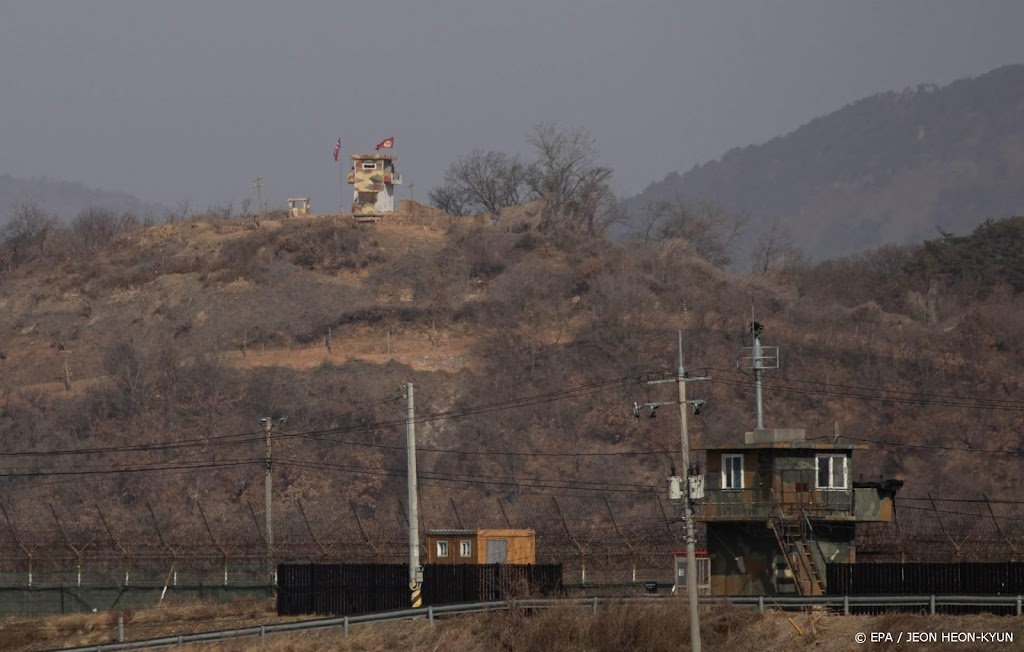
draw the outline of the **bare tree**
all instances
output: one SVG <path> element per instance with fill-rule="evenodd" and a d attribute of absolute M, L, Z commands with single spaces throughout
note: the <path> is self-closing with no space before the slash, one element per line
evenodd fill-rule
<path fill-rule="evenodd" d="M 207 209 L 207 214 L 214 219 L 229 219 L 232 217 L 234 210 L 232 201 L 228 201 L 224 203 L 212 205 Z"/>
<path fill-rule="evenodd" d="M 244 197 L 240 202 L 240 214 L 243 216 L 248 216 L 252 205 L 253 201 L 251 197 Z"/>
<path fill-rule="evenodd" d="M 641 239 L 645 244 L 658 239 L 658 228 L 666 219 L 671 206 L 670 202 L 664 201 L 657 201 L 645 204 L 641 210 L 636 220 L 637 227 L 632 234 L 634 238 Z"/>
<path fill-rule="evenodd" d="M 732 253 L 746 220 L 745 216 L 729 214 L 716 203 L 709 201 L 689 202 L 677 195 L 674 200 L 652 202 L 644 207 L 640 221 L 641 229 L 639 234 L 645 242 L 675 238 L 685 240 L 693 251 L 703 258 L 720 267 L 728 266 L 732 261 Z"/>
<path fill-rule="evenodd" d="M 598 153 L 592 137 L 585 129 L 564 130 L 552 123 L 543 123 L 536 126 L 529 139 L 537 154 L 537 160 L 531 167 L 529 178 L 530 189 L 544 202 L 541 219 L 541 229 L 547 229 L 560 224 L 592 234 L 600 232 L 607 223 L 602 219 L 618 206 L 609 184 L 613 170 L 598 164 Z"/>
<path fill-rule="evenodd" d="M 486 212 L 496 216 L 503 208 L 520 204 L 524 199 L 528 190 L 526 183 L 529 167 L 521 161 L 518 156 L 495 151 L 474 150 L 469 154 L 460 158 L 450 165 L 445 174 L 445 184 L 430 192 L 430 199 L 434 205 L 454 214 L 464 214 Z"/>
<path fill-rule="evenodd" d="M 26 261 L 34 248 L 38 248 L 38 255 L 42 256 L 45 252 L 46 243 L 58 226 L 57 220 L 33 202 L 18 202 L 13 207 L 10 221 L 3 228 L 0 234 L 4 244 L 9 249 L 8 266 L 14 266 Z"/>
<path fill-rule="evenodd" d="M 90 207 L 79 212 L 70 224 L 71 231 L 82 247 L 91 252 L 111 243 L 117 235 L 136 229 L 141 225 L 138 219 L 133 213 L 126 213 L 119 216 L 111 210 L 94 207 Z"/>
<path fill-rule="evenodd" d="M 775 218 L 770 225 L 769 230 L 762 235 L 754 246 L 753 261 L 753 272 L 765 276 L 774 273 L 788 270 L 802 263 L 804 259 L 803 253 L 793 242 L 792 234 L 787 227 L 781 225 L 779 219 Z"/>
<path fill-rule="evenodd" d="M 171 222 L 175 220 L 186 221 L 192 214 L 192 206 L 190 201 L 186 199 L 177 202 L 176 211 L 169 217 L 168 221 Z"/>
<path fill-rule="evenodd" d="M 145 370 L 141 353 L 129 339 L 120 339 L 112 344 L 104 356 L 104 370 L 114 378 L 121 390 L 127 411 L 134 412 L 141 406 L 144 401 L 146 390 Z"/>
<path fill-rule="evenodd" d="M 454 188 L 450 186 L 446 185 L 434 189 L 429 192 L 429 197 L 431 204 L 451 215 L 456 216 L 463 216 L 471 214 L 465 203 L 465 197 Z"/>

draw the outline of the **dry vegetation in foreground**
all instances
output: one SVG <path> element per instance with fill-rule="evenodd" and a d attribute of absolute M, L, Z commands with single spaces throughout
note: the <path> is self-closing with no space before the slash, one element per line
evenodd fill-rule
<path fill-rule="evenodd" d="M 179 649 L 212 652 L 235 652 L 260 649 L 270 652 L 398 650 L 457 650 L 461 652 L 520 651 L 547 650 L 573 652 L 661 652 L 689 650 L 689 630 L 684 603 L 674 600 L 662 603 L 601 608 L 596 616 L 588 608 L 569 606 L 535 612 L 519 610 L 440 619 L 432 626 L 423 621 L 353 626 L 347 639 L 340 629 L 270 636 L 265 648 L 254 638 L 183 647 Z M 901 614 L 841 617 L 818 611 L 786 614 L 779 612 L 760 615 L 748 608 L 717 608 L 702 617 L 704 650 L 757 650 L 767 652 L 810 650 L 846 651 L 911 650 L 918 652 L 948 649 L 949 643 L 857 644 L 856 633 L 887 632 L 896 637 L 899 632 L 1012 632 L 1015 644 L 1024 639 L 1024 619 L 986 615 L 932 617 Z M 269 601 L 248 601 L 216 606 L 185 605 L 127 613 L 129 640 L 284 621 L 271 615 Z M 6 650 L 22 652 L 110 641 L 117 628 L 115 612 L 3 622 L 0 626 L 0 645 Z M 957 643 L 956 650 L 968 652 L 993 649 L 991 642 Z M 1001 644 L 1011 650 L 1014 644 Z"/>
<path fill-rule="evenodd" d="M 117 616 L 124 616 L 126 640 L 140 640 L 164 636 L 230 629 L 254 625 L 303 620 L 307 617 L 279 617 L 275 615 L 273 599 L 258 600 L 252 599 L 220 604 L 205 602 L 179 602 L 152 609 L 111 611 L 62 615 L 42 618 L 9 618 L 0 620 L 0 650 L 7 652 L 32 652 L 58 648 L 105 644 L 117 641 Z"/>

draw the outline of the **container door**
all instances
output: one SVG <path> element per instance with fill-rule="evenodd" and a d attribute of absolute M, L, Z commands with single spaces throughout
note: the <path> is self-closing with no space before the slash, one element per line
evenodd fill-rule
<path fill-rule="evenodd" d="M 486 553 L 487 553 L 486 564 L 506 563 L 507 559 L 507 549 L 508 545 L 507 540 L 501 539 L 495 539 L 491 540 L 487 540 Z"/>

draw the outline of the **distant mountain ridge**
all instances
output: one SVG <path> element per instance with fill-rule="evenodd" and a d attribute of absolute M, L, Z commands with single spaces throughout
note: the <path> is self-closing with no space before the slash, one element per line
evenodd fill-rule
<path fill-rule="evenodd" d="M 934 237 L 937 229 L 964 233 L 985 220 L 1024 214 L 1024 65 L 1008 65 L 975 78 L 960 80 L 943 87 L 924 85 L 898 92 L 884 92 L 855 102 L 763 144 L 733 149 L 719 160 L 694 167 L 684 174 L 673 173 L 648 187 L 630 202 L 635 210 L 652 201 L 674 198 L 677 193 L 691 199 L 713 199 L 728 211 L 744 212 L 752 216 L 748 244 L 776 218 L 812 259 L 841 256 L 887 243 L 911 243 Z"/>
<path fill-rule="evenodd" d="M 161 218 L 167 211 L 163 206 L 145 202 L 134 196 L 124 192 L 93 189 L 79 183 L 51 179 L 46 177 L 30 179 L 22 179 L 6 175 L 0 175 L 0 223 L 4 223 L 9 219 L 13 206 L 20 202 L 33 202 L 48 212 L 66 220 L 72 218 L 81 210 L 91 207 L 110 209 L 119 213 L 132 212 L 141 217 L 151 214 Z"/>

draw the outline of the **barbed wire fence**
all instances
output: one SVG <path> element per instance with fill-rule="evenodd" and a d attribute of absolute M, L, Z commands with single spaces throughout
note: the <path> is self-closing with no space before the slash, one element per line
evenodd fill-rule
<path fill-rule="evenodd" d="M 12 514 L 0 501 L 0 588 L 87 587 L 269 586 L 264 514 L 250 503 L 215 520 L 199 500 L 189 517 L 171 517 L 149 502 L 133 512 L 135 519 L 115 521 L 96 503 L 73 513 L 50 504 L 44 512 Z M 617 499 L 604 496 L 543 495 L 466 497 L 453 488 L 432 487 L 421 495 L 420 515 L 422 532 L 438 529 L 534 529 L 538 563 L 562 563 L 567 585 L 632 583 L 673 577 L 672 554 L 683 548 L 681 523 L 674 507 L 655 493 L 639 499 Z M 986 500 L 913 498 L 898 500 L 893 522 L 858 525 L 857 560 L 895 562 L 1021 561 L 1024 550 L 1024 504 Z M 353 500 L 313 504 L 300 501 L 275 502 L 273 561 L 281 562 L 356 563 L 407 563 L 407 508 L 399 497 L 384 505 L 361 505 Z M 698 532 L 698 548 L 704 548 L 702 527 Z"/>
<path fill-rule="evenodd" d="M 132 520 L 114 521 L 104 508 L 94 504 L 71 515 L 52 505 L 47 513 L 12 514 L 4 507 L 0 529 L 0 587 L 99 586 L 259 585 L 268 583 L 264 513 L 250 503 L 227 518 L 211 519 L 208 507 L 197 501 L 192 517 L 171 519 L 162 515 L 159 507 L 146 503 Z M 671 578 L 673 550 L 680 549 L 680 529 L 673 508 L 655 495 L 634 502 L 598 497 L 540 495 L 467 499 L 436 487 L 421 494 L 420 521 L 422 532 L 438 529 L 534 529 L 538 563 L 563 563 L 567 583 L 609 583 Z M 273 561 L 333 563 L 407 563 L 407 509 L 400 498 L 391 504 L 367 506 L 351 501 L 315 505 L 300 501 L 275 503 Z"/>

